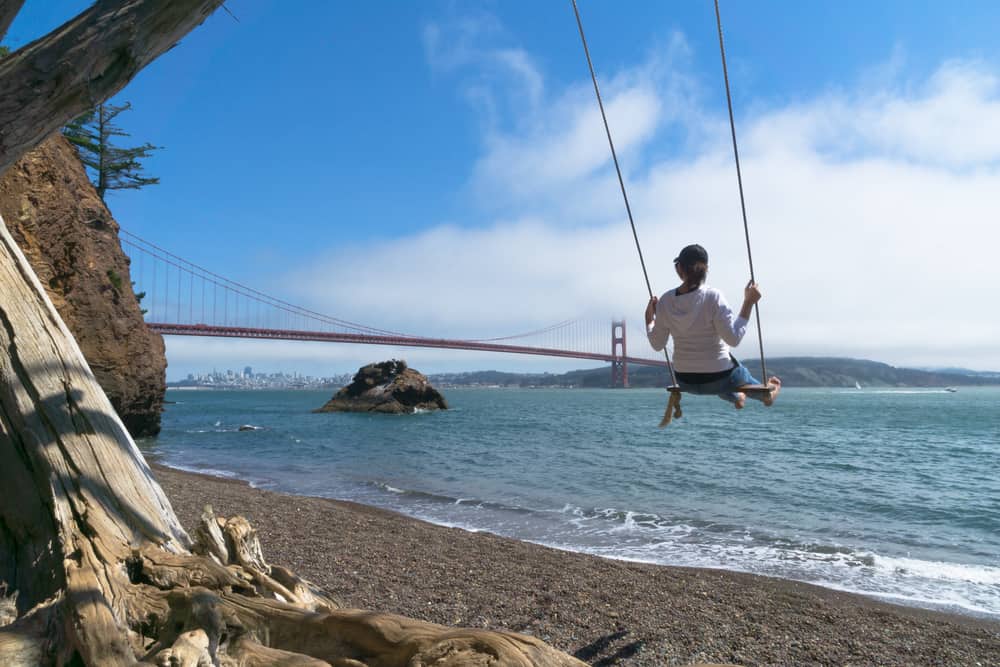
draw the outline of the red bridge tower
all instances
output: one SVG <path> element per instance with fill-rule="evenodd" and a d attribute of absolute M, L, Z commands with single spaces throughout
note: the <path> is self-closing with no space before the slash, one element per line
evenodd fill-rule
<path fill-rule="evenodd" d="M 625 319 L 618 321 L 612 321 L 612 345 L 611 378 L 611 387 L 616 388 L 629 388 L 626 356 L 627 358 L 626 343 L 626 336 Z"/>

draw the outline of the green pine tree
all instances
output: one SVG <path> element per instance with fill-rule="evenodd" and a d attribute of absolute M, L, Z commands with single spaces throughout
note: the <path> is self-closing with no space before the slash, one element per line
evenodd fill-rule
<path fill-rule="evenodd" d="M 141 160 L 148 158 L 152 151 L 162 148 L 148 143 L 135 147 L 121 147 L 114 144 L 115 138 L 131 136 L 113 123 L 118 114 L 131 109 L 131 104 L 127 102 L 121 106 L 103 103 L 74 120 L 63 128 L 62 133 L 76 148 L 100 197 L 104 200 L 107 190 L 134 189 L 159 183 L 159 178 L 143 176 Z"/>

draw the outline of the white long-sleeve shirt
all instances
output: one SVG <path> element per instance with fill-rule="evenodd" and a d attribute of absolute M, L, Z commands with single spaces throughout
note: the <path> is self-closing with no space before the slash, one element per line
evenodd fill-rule
<path fill-rule="evenodd" d="M 674 338 L 673 362 L 676 371 L 684 373 L 705 373 L 720 372 L 731 368 L 730 346 L 738 346 L 746 333 L 747 319 L 735 315 L 720 291 L 702 284 L 697 290 L 680 295 L 673 289 L 661 295 L 656 308 L 654 323 L 647 333 L 651 346 L 658 351 L 664 348 L 670 336 Z"/>

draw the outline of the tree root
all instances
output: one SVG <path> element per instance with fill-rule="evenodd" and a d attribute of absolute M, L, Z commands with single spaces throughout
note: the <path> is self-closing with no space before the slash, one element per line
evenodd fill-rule
<path fill-rule="evenodd" d="M 146 646 L 145 660 L 162 667 L 202 667 L 206 665 L 286 665 L 290 667 L 431 667 L 504 665 L 513 667 L 556 666 L 578 666 L 584 664 L 532 637 L 511 633 L 452 628 L 394 615 L 347 609 L 312 584 L 285 569 L 267 564 L 255 532 L 245 518 L 220 519 L 207 506 L 199 527 L 193 531 L 195 555 L 174 555 L 156 551 L 143 553 L 133 571 L 134 597 L 130 604 L 130 615 L 151 641 Z"/>
<path fill-rule="evenodd" d="M 230 656 L 242 667 L 357 667 L 354 665 L 350 665 L 350 661 L 339 660 L 332 663 L 301 654 L 267 647 L 260 644 L 247 637 L 243 637 L 230 645 Z"/>
<path fill-rule="evenodd" d="M 54 615 L 51 604 L 36 609 L 10 624 L 0 626 L 0 664 L 12 667 L 47 664 L 49 655 L 51 654 L 49 626 Z"/>
<path fill-rule="evenodd" d="M 13 622 L 17 617 L 17 591 L 10 595 L 7 594 L 7 584 L 0 581 L 0 628 Z"/>
<path fill-rule="evenodd" d="M 198 647 L 205 646 L 210 657 L 225 665 L 230 660 L 256 660 L 258 664 L 319 665 L 350 667 L 437 667 L 479 665 L 501 665 L 513 667 L 558 666 L 579 666 L 584 664 L 535 638 L 512 633 L 452 628 L 394 615 L 347 609 L 313 612 L 275 600 L 188 590 L 171 592 L 173 616 L 165 631 L 177 620 L 186 619 L 185 626 L 200 620 Z M 177 656 L 177 639 L 170 649 L 156 651 L 157 664 L 201 666 L 198 662 L 162 662 L 164 656 Z M 190 643 L 191 630 L 177 635 L 186 650 Z"/>
<path fill-rule="evenodd" d="M 156 655 L 155 664 L 159 667 L 214 667 L 213 659 L 209 651 L 209 638 L 203 630 L 199 629 L 184 633 L 177 638 L 172 647 L 161 651 Z"/>
<path fill-rule="evenodd" d="M 287 667 L 458 667 L 463 666 L 578 667 L 584 664 L 532 637 L 512 633 L 452 628 L 395 615 L 342 608 L 335 600 L 288 570 L 266 564 L 254 531 L 244 518 L 217 520 L 207 507 L 202 523 L 215 522 L 226 539 L 226 552 L 216 549 L 210 555 L 177 555 L 149 548 L 134 556 L 120 576 L 99 577 L 107 568 L 87 568 L 96 553 L 85 554 L 71 571 L 66 595 L 28 613 L 13 624 L 0 627 L 0 664 L 14 666 L 80 661 L 89 665 L 119 664 L 164 667 L 249 667 L 271 665 Z M 197 536 L 209 532 L 197 530 L 195 550 L 209 551 Z M 68 626 L 54 633 L 60 617 L 67 617 Z M 53 636 L 66 638 L 59 647 L 51 645 Z"/>

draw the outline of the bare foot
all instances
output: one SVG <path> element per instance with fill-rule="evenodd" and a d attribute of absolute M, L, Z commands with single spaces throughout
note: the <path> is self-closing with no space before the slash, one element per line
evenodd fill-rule
<path fill-rule="evenodd" d="M 739 410 L 744 408 L 746 399 L 746 394 L 742 392 L 736 392 L 737 399 L 734 403 L 736 409 Z"/>
<path fill-rule="evenodd" d="M 770 393 L 763 398 L 763 403 L 767 406 L 771 406 L 780 391 L 782 384 L 781 380 L 777 376 L 773 376 L 769 379 L 768 383 L 771 388 Z"/>

